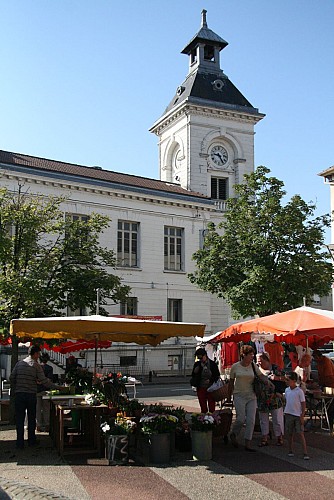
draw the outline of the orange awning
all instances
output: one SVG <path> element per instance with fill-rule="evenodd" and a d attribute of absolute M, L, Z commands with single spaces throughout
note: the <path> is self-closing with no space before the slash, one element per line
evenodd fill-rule
<path fill-rule="evenodd" d="M 274 334 L 274 339 L 279 342 L 284 342 L 302 345 L 308 343 L 309 346 L 314 348 L 334 340 L 334 312 L 325 310 L 308 307 L 301 307 L 292 310 L 263 317 L 237 323 L 232 325 L 223 331 L 218 333 L 212 342 L 247 342 L 251 340 L 252 333 L 269 334 Z"/>

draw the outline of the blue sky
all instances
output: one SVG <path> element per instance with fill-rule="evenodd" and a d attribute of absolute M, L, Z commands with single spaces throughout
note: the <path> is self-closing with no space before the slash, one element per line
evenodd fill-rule
<path fill-rule="evenodd" d="M 256 126 L 255 149 L 255 164 L 268 166 L 274 175 L 284 181 L 289 196 L 298 193 L 307 201 L 316 201 L 319 213 L 329 212 L 329 189 L 316 174 L 334 164 L 333 142 L 334 20 L 334 0 L 128 0 L 121 2 L 112 0 L 0 0 L 0 52 L 1 68 L 0 93 L 0 149 L 86 165 L 97 165 L 107 169 L 155 178 L 159 176 L 157 138 L 147 131 L 162 113 L 188 72 L 188 56 L 179 53 L 200 27 L 201 9 L 206 8 L 209 27 L 230 43 L 221 53 L 221 66 L 232 81 L 252 104 L 267 116 Z"/>

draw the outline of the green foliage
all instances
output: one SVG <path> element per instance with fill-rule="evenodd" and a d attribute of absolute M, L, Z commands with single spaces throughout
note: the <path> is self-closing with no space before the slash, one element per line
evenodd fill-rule
<path fill-rule="evenodd" d="M 76 393 L 83 394 L 88 393 L 92 391 L 93 383 L 93 373 L 89 372 L 87 368 L 75 367 L 70 369 L 66 375 L 66 382 L 70 384 L 75 386 Z"/>
<path fill-rule="evenodd" d="M 92 389 L 93 394 L 98 398 L 101 403 L 108 405 L 112 404 L 115 407 L 121 407 L 125 402 L 126 397 L 127 393 L 125 384 L 127 383 L 127 377 L 122 375 L 119 371 L 119 373 L 109 373 L 105 375 L 96 374 Z"/>
<path fill-rule="evenodd" d="M 236 198 L 228 200 L 226 216 L 223 222 L 217 226 L 209 224 L 203 248 L 195 253 L 193 257 L 197 265 L 196 271 L 189 276 L 191 282 L 197 284 L 199 288 L 225 298 L 230 304 L 235 317 L 262 316 L 302 306 L 304 297 L 309 304 L 314 294 L 323 296 L 329 293 L 332 280 L 332 263 L 328 261 L 328 253 L 324 246 L 324 233 L 330 222 L 329 215 L 314 217 L 315 205 L 302 200 L 299 195 L 294 195 L 288 203 L 282 204 L 285 194 L 283 182 L 274 177 L 268 177 L 270 170 L 265 167 L 259 167 L 255 172 L 245 176 L 245 183 L 235 186 Z"/>
<path fill-rule="evenodd" d="M 95 312 L 96 304 L 96 288 L 100 289 L 100 306 L 106 305 L 106 298 L 116 302 L 125 300 L 129 292 L 129 287 L 122 285 L 121 279 L 109 272 L 117 265 L 114 252 L 100 246 L 99 240 L 101 235 L 109 226 L 109 218 L 96 214 L 91 214 L 87 221 L 74 220 L 64 216 L 62 205 L 67 200 L 55 197 L 31 196 L 19 186 L 17 192 L 13 194 L 5 189 L 0 189 L 0 324 L 8 328 L 10 319 L 24 317 L 38 317 L 60 315 L 66 307 L 73 310 L 83 308 Z M 105 315 L 105 310 L 101 307 L 101 313 Z"/>
<path fill-rule="evenodd" d="M 179 419 L 175 416 L 170 414 L 156 413 L 158 414 L 152 414 L 144 415 L 140 420 L 140 429 L 143 434 L 156 434 L 167 433 L 175 430 Z"/>

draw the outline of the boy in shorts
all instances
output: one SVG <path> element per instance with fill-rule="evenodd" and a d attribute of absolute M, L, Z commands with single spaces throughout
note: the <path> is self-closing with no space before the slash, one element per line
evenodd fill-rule
<path fill-rule="evenodd" d="M 293 372 L 288 375 L 286 380 L 288 387 L 285 392 L 285 396 L 286 404 L 284 412 L 285 416 L 285 433 L 287 434 L 289 446 L 289 451 L 288 456 L 293 457 L 294 455 L 292 447 L 293 447 L 293 440 L 294 434 L 299 434 L 303 448 L 304 460 L 309 460 L 304 433 L 304 418 L 306 407 L 305 396 L 303 390 L 297 386 L 297 381 L 298 377 L 297 373 Z"/>

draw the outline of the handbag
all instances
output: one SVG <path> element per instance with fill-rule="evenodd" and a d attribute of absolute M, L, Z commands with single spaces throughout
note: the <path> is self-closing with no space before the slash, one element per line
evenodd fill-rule
<path fill-rule="evenodd" d="M 254 364 L 252 361 L 252 367 L 254 374 L 254 379 L 253 384 L 252 382 L 254 392 L 257 398 L 261 398 L 265 390 L 265 383 L 261 381 L 255 370 Z"/>
<path fill-rule="evenodd" d="M 200 383 L 200 378 L 201 378 L 200 374 L 194 374 L 196 375 L 192 375 L 192 377 L 190 379 L 190 384 L 191 386 L 196 388 L 199 387 Z"/>

